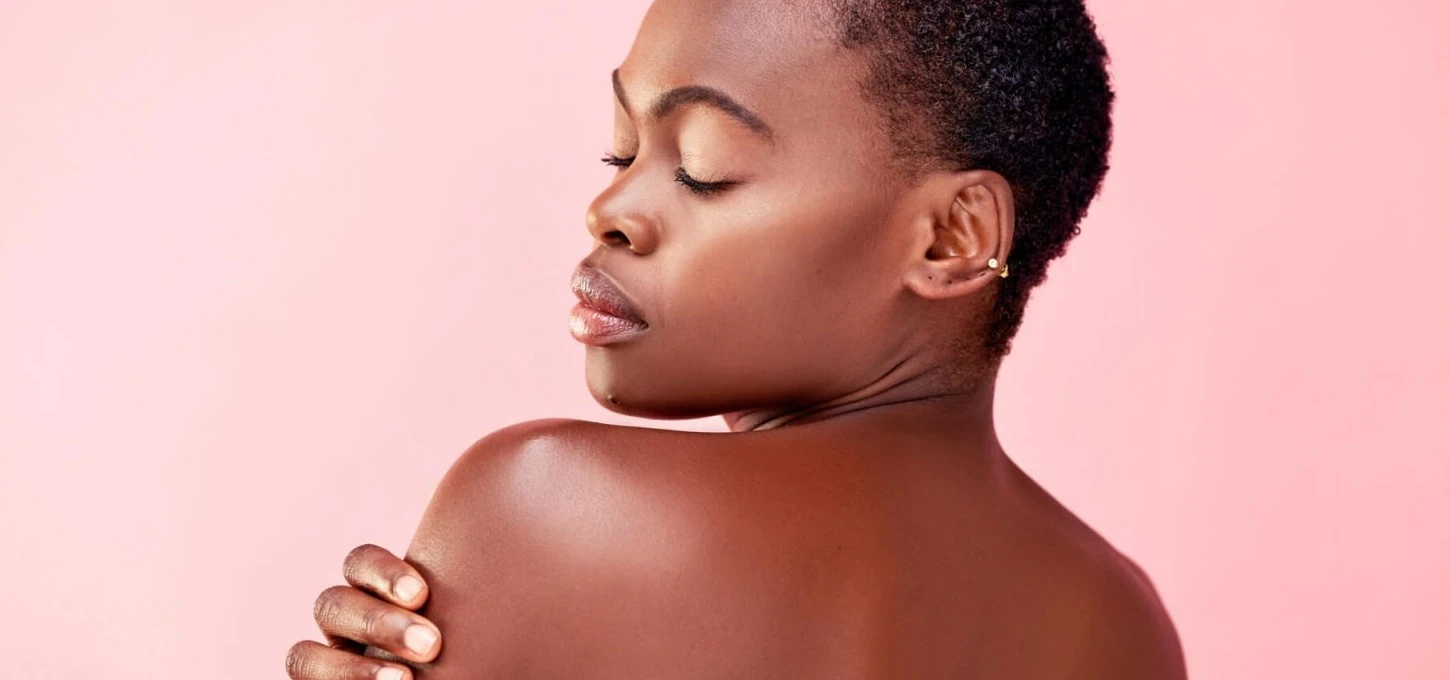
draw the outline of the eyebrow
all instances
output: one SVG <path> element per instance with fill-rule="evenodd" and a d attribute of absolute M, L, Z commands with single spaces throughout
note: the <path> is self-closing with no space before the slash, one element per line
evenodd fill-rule
<path fill-rule="evenodd" d="M 683 106 L 691 104 L 702 104 L 710 106 L 730 116 L 767 140 L 773 140 L 773 131 L 759 116 L 722 91 L 711 87 L 698 85 L 686 85 L 671 89 L 654 101 L 647 114 L 651 120 L 660 120 Z M 627 114 L 633 117 L 628 100 L 621 82 L 618 69 L 614 69 L 611 76 L 616 97 L 624 108 Z"/>

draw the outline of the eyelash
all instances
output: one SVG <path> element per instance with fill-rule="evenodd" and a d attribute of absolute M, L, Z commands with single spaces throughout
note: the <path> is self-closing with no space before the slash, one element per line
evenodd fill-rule
<path fill-rule="evenodd" d="M 697 195 L 706 196 L 715 194 L 731 186 L 736 183 L 731 181 L 709 182 L 701 181 L 693 178 L 682 167 L 675 170 L 675 180 L 684 185 L 688 190 Z M 623 158 L 607 152 L 600 160 L 607 165 L 621 169 L 629 167 L 636 157 Z"/>

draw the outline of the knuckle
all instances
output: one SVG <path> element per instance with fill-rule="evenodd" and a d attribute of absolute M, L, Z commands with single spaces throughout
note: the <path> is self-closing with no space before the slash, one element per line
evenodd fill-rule
<path fill-rule="evenodd" d="M 374 680 L 378 672 L 383 666 L 379 664 L 361 662 L 357 662 L 350 665 L 346 676 L 346 680 Z"/>
<path fill-rule="evenodd" d="M 370 640 L 378 640 L 386 632 L 392 611 L 390 607 L 383 605 L 371 607 L 363 614 L 362 623 L 363 634 Z"/>
<path fill-rule="evenodd" d="M 306 641 L 295 643 L 288 651 L 285 662 L 287 676 L 293 680 L 299 680 L 304 677 L 303 674 L 310 648 Z"/>
<path fill-rule="evenodd" d="M 343 568 L 344 578 L 348 583 L 356 585 L 368 583 L 374 580 L 371 576 L 381 571 L 386 562 L 385 558 L 391 555 L 384 549 L 373 544 L 363 544 L 353 549 L 344 560 Z"/>
<path fill-rule="evenodd" d="M 335 620 L 341 609 L 341 604 L 344 593 L 350 589 L 346 586 L 334 586 L 326 589 L 320 593 L 314 604 L 313 614 L 316 622 L 323 624 Z"/>
<path fill-rule="evenodd" d="M 354 573 L 359 569 L 367 562 L 369 557 L 380 548 L 372 544 L 363 544 L 354 548 L 348 553 L 344 559 L 343 564 L 344 574 Z"/>

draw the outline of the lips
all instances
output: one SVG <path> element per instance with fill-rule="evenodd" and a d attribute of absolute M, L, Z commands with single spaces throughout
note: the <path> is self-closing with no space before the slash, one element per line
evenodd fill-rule
<path fill-rule="evenodd" d="M 589 345 L 600 346 L 619 342 L 636 336 L 648 330 L 649 326 L 634 303 L 608 275 L 588 264 L 581 264 L 575 271 L 571 287 L 579 301 L 570 314 L 570 331 L 575 339 Z"/>

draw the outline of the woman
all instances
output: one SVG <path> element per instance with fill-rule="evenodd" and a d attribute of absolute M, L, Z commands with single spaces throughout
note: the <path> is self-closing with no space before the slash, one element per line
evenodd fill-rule
<path fill-rule="evenodd" d="M 565 421 L 528 422 L 485 437 L 462 456 L 440 484 L 403 563 L 371 546 L 348 557 L 348 586 L 328 590 L 318 602 L 317 617 L 333 646 L 299 642 L 288 658 L 292 678 L 618 677 L 623 678 L 1183 678 L 1177 634 L 1144 574 L 1037 486 L 1006 457 L 995 435 L 991 411 L 995 378 L 1030 292 L 1075 232 L 1106 171 L 1111 101 L 1103 48 L 1080 0 L 657 0 L 617 72 L 613 149 L 603 159 L 620 172 L 587 210 L 596 246 L 575 272 L 571 332 L 587 346 L 587 383 L 599 402 L 619 412 L 659 419 L 723 414 L 732 434 L 700 434 Z"/>

